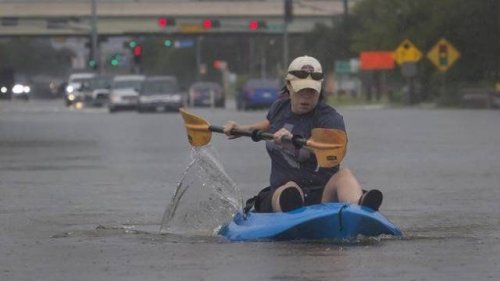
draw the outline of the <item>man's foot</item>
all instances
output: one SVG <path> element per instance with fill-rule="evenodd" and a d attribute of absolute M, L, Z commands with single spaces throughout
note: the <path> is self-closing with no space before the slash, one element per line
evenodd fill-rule
<path fill-rule="evenodd" d="M 359 205 L 367 207 L 377 211 L 382 203 L 383 199 L 383 195 L 382 192 L 376 189 L 375 189 L 364 192 L 363 194 L 360 198 L 359 201 Z"/>
<path fill-rule="evenodd" d="M 282 212 L 286 212 L 299 208 L 303 206 L 303 200 L 301 195 L 299 191 L 294 187 L 288 187 L 283 190 L 280 195 L 279 199 L 280 207 L 282 211 Z"/>

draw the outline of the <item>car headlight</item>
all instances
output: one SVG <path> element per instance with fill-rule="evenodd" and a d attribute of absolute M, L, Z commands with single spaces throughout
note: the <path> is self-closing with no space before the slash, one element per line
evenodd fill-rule
<path fill-rule="evenodd" d="M 8 91 L 7 87 L 4 86 L 0 88 L 0 92 L 5 94 L 6 92 L 7 94 L 7 89 Z"/>
<path fill-rule="evenodd" d="M 70 85 L 66 87 L 66 92 L 68 93 L 72 93 L 74 91 L 74 87 Z"/>
<path fill-rule="evenodd" d="M 24 86 L 20 84 L 17 84 L 13 86 L 12 91 L 15 94 L 20 94 L 24 92 Z"/>
<path fill-rule="evenodd" d="M 68 100 L 70 101 L 74 101 L 76 97 L 74 96 L 76 95 L 71 94 L 69 95 L 68 96 Z"/>
<path fill-rule="evenodd" d="M 29 86 L 24 86 L 24 93 L 30 93 L 31 89 Z"/>

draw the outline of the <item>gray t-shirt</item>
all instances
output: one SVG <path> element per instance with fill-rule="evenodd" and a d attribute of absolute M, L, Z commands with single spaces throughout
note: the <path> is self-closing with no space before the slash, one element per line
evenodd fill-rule
<path fill-rule="evenodd" d="M 291 150 L 275 144 L 271 141 L 266 141 L 266 147 L 272 162 L 270 181 L 271 188 L 276 188 L 284 184 L 289 181 L 295 181 L 300 187 L 323 186 L 327 183 L 331 176 L 339 170 L 339 166 L 331 168 L 318 168 L 315 154 L 304 148 Z M 313 111 L 309 113 L 300 115 L 294 114 L 291 110 L 290 99 L 280 99 L 273 103 L 267 115 L 267 118 L 271 124 L 268 132 L 273 133 L 282 128 L 286 128 L 294 135 L 299 135 L 307 139 L 311 137 L 311 132 L 313 128 L 331 128 L 345 131 L 345 127 L 343 117 L 335 109 L 321 101 L 317 105 Z"/>

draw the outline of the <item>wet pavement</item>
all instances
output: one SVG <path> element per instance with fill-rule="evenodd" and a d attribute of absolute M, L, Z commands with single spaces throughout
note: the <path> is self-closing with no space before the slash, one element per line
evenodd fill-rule
<path fill-rule="evenodd" d="M 190 147 L 186 139 L 182 118 L 177 114 L 139 114 L 132 112 L 109 114 L 103 109 L 74 110 L 65 108 L 62 101 L 1 102 L 0 114 L 0 280 L 500 280 L 500 242 L 500 111 L 433 109 L 391 109 L 375 107 L 351 107 L 339 108 L 346 121 L 349 138 L 349 149 L 344 163 L 354 172 L 365 187 L 383 189 L 385 196 L 381 212 L 404 231 L 404 238 L 369 239 L 348 243 L 318 242 L 274 242 L 230 243 L 213 236 L 158 234 L 162 216 L 180 178 L 190 161 Z M 212 142 L 227 173 L 237 184 L 246 198 L 267 184 L 269 165 L 264 145 L 245 139 L 227 141 L 221 136 L 214 136 Z M 264 111 L 238 112 L 232 107 L 225 110 L 192 109 L 213 124 L 222 125 L 227 119 L 244 123 L 258 121 L 266 115 Z"/>

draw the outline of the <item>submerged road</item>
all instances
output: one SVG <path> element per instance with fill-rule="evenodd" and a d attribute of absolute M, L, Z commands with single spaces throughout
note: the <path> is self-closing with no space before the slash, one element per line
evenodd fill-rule
<path fill-rule="evenodd" d="M 134 112 L 110 114 L 100 109 L 71 110 L 64 107 L 62 101 L 0 102 L 0 280 L 325 280 L 500 280 L 500 111 L 432 109 L 388 109 L 372 107 L 347 107 L 337 109 L 345 117 L 349 138 L 349 149 L 344 164 L 353 170 L 364 186 L 384 190 L 385 197 L 380 211 L 406 234 L 403 239 L 372 239 L 350 243 L 271 242 L 251 243 L 228 243 L 216 237 L 158 234 L 162 216 L 180 178 L 190 160 L 190 147 L 186 139 L 182 120 L 178 114 L 138 114 Z M 242 190 L 244 197 L 252 195 L 267 184 L 269 164 L 263 144 L 243 139 L 228 141 L 221 136 L 214 136 L 212 142 L 228 174 Z M 266 115 L 264 111 L 242 112 L 229 108 L 225 110 L 192 109 L 211 123 L 222 125 L 227 119 L 243 123 L 258 121 Z"/>

